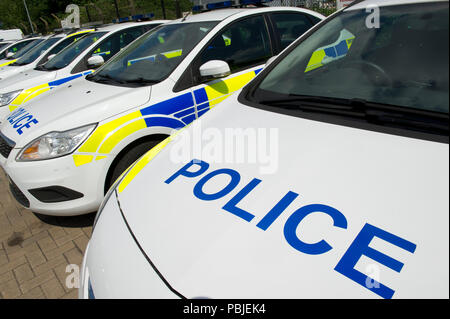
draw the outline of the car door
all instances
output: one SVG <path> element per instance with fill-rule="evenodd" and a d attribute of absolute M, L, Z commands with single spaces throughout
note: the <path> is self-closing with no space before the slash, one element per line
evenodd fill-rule
<path fill-rule="evenodd" d="M 253 15 L 231 23 L 219 32 L 203 49 L 192 62 L 190 67 L 177 84 L 174 89 L 175 91 L 180 90 L 184 87 L 190 86 L 194 96 L 196 113 L 187 116 L 197 118 L 238 90 L 248 83 L 261 70 L 265 62 L 274 54 L 266 18 L 262 15 Z M 209 81 L 201 78 L 199 70 L 200 66 L 211 60 L 221 60 L 227 62 L 231 71 L 230 75 L 220 79 Z M 184 121 L 190 122 L 189 119 L 180 118 Z M 183 113 L 178 116 L 184 116 Z"/>

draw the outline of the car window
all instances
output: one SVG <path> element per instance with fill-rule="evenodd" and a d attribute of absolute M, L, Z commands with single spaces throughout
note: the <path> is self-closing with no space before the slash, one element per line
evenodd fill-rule
<path fill-rule="evenodd" d="M 143 30 L 141 26 L 137 26 L 139 27 L 130 28 L 116 33 L 104 41 L 100 43 L 97 47 L 93 49 L 88 57 L 98 55 L 102 56 L 106 63 L 109 59 L 141 35 L 143 34 Z"/>
<path fill-rule="evenodd" d="M 247 18 L 234 23 L 219 33 L 208 45 L 196 59 L 194 63 L 197 80 L 196 82 L 200 81 L 198 69 L 201 65 L 211 60 L 222 60 L 228 63 L 232 73 L 263 63 L 272 56 L 272 51 L 268 32 L 264 18 L 261 16 L 256 16 Z"/>
<path fill-rule="evenodd" d="M 51 49 L 38 63 L 38 65 L 40 65 L 48 61 L 48 57 L 50 56 L 58 53 L 63 49 L 74 42 L 86 35 L 86 33 L 84 33 L 77 35 L 69 37 L 68 37 L 60 42 Z"/>
<path fill-rule="evenodd" d="M 15 65 L 25 65 L 29 64 L 33 62 L 46 51 L 57 42 L 62 38 L 60 37 L 52 37 L 43 41 L 38 45 L 37 45 L 22 56 L 18 61 L 13 64 Z"/>
<path fill-rule="evenodd" d="M 280 46 L 281 51 L 303 34 L 313 26 L 313 24 L 310 20 L 305 14 L 299 13 L 275 13 L 271 14 L 271 18 L 274 24 L 275 29 Z"/>
<path fill-rule="evenodd" d="M 23 41 L 15 44 L 4 51 L 0 55 L 0 59 L 4 59 L 6 58 L 8 53 L 11 52 L 15 54 L 22 50 L 23 48 L 23 55 L 27 52 L 37 44 L 43 40 L 40 39 L 35 39 L 33 40 Z"/>
<path fill-rule="evenodd" d="M 448 113 L 449 109 L 449 49 L 448 45 L 449 23 L 448 2 L 446 3 L 420 4 L 383 7 L 379 28 L 368 28 L 366 24 L 366 10 L 353 10 L 344 12 L 328 22 L 297 46 L 264 78 L 255 94 L 266 92 L 264 100 L 296 95 L 324 97 L 338 99 L 356 99 L 377 103 Z"/>
<path fill-rule="evenodd" d="M 167 77 L 208 33 L 219 22 L 215 21 L 208 21 L 206 22 L 184 23 L 175 23 L 160 26 L 154 30 L 147 33 L 129 46 L 110 61 L 103 66 L 94 75 L 88 79 L 94 81 L 108 81 L 109 83 L 130 86 L 144 86 L 160 82 Z"/>
<path fill-rule="evenodd" d="M 60 52 L 52 59 L 46 63 L 41 66 L 40 70 L 55 70 L 60 69 L 65 67 L 71 63 L 84 51 L 106 34 L 106 32 L 90 32 L 90 33 L 69 45 Z"/>

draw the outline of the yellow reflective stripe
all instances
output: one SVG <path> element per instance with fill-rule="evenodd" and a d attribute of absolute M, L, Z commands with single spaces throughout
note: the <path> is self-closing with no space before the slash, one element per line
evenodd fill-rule
<path fill-rule="evenodd" d="M 96 152 L 101 143 L 106 137 L 106 136 L 112 132 L 120 126 L 132 120 L 142 116 L 139 110 L 135 112 L 131 113 L 107 123 L 102 125 L 98 127 L 87 141 L 80 147 L 79 152 L 92 152 L 92 153 Z"/>
<path fill-rule="evenodd" d="M 179 56 L 183 55 L 182 54 L 182 50 L 173 50 L 175 51 L 171 51 L 163 53 L 162 53 L 165 57 L 169 58 L 173 58 Z"/>
<path fill-rule="evenodd" d="M 177 132 L 164 140 L 158 144 L 145 154 L 129 171 L 125 177 L 120 183 L 118 188 L 120 194 L 129 184 L 144 167 L 174 138 L 179 132 Z"/>
<path fill-rule="evenodd" d="M 115 146 L 128 136 L 134 133 L 139 130 L 143 129 L 147 127 L 144 119 L 140 119 L 127 125 L 122 127 L 109 137 L 102 145 L 98 153 L 105 154 L 110 153 Z"/>
<path fill-rule="evenodd" d="M 95 29 L 87 29 L 89 30 L 84 30 L 68 35 L 66 38 L 72 37 L 80 34 L 91 32 L 95 31 Z"/>
<path fill-rule="evenodd" d="M 13 60 L 12 60 L 2 64 L 0 64 L 0 68 L 1 67 L 8 65 L 17 61 L 17 59 Z"/>
<path fill-rule="evenodd" d="M 27 89 L 22 92 L 11 102 L 9 106 L 9 110 L 12 111 L 23 104 L 23 103 L 27 102 L 37 96 L 51 89 L 47 83 L 46 83 L 29 89 Z"/>
<path fill-rule="evenodd" d="M 326 50 L 322 50 L 318 51 L 314 51 L 310 59 L 306 68 L 305 73 L 312 70 L 317 68 L 323 66 L 322 61 L 325 57 L 326 56 L 325 51 Z"/>
<path fill-rule="evenodd" d="M 232 94 L 227 94 L 229 95 L 225 95 L 221 97 L 211 101 L 209 101 L 210 108 L 213 108 L 214 107 L 221 102 L 229 97 Z"/>
<path fill-rule="evenodd" d="M 93 160 L 94 156 L 92 155 L 73 155 L 73 159 L 75 164 L 77 167 L 91 162 Z"/>
<path fill-rule="evenodd" d="M 255 77 L 255 73 L 252 69 L 252 71 L 221 81 L 219 81 L 213 84 L 206 86 L 205 89 L 209 102 L 211 106 L 217 104 L 228 97 L 228 95 L 240 89 L 244 86 Z"/>
<path fill-rule="evenodd" d="M 101 160 L 107 158 L 107 156 L 97 156 L 96 159 L 96 161 Z"/>

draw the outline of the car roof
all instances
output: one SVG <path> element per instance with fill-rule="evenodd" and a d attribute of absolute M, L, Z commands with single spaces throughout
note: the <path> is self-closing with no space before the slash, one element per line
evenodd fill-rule
<path fill-rule="evenodd" d="M 248 11 L 250 9 L 246 8 L 228 8 L 224 9 L 219 9 L 196 14 L 191 14 L 186 17 L 183 22 L 183 18 L 172 21 L 175 23 L 186 22 L 195 22 L 216 21 L 220 21 L 240 12 Z"/>
<path fill-rule="evenodd" d="M 446 2 L 450 1 L 448 0 L 364 0 L 348 7 L 348 8 L 344 9 L 344 11 L 348 11 L 355 10 L 364 9 L 368 6 L 373 5 L 382 6 L 403 5 L 413 4 L 420 3 Z"/>
<path fill-rule="evenodd" d="M 102 26 L 96 28 L 96 31 L 105 31 L 107 32 L 119 30 L 134 26 L 145 25 L 157 24 L 161 24 L 169 22 L 171 20 L 151 20 L 153 21 L 135 22 L 126 22 L 117 24 L 113 24 Z"/>
<path fill-rule="evenodd" d="M 279 7 L 273 6 L 271 7 L 242 8 L 232 8 L 220 9 L 209 11 L 204 12 L 196 14 L 192 14 L 188 15 L 185 19 L 181 18 L 181 19 L 174 20 L 169 23 L 184 23 L 197 22 L 218 21 L 222 21 L 232 16 L 239 14 L 239 16 L 244 16 L 247 12 L 248 14 L 269 12 L 278 11 L 297 11 L 319 16 L 317 17 L 324 17 L 313 11 L 306 9 L 294 7 Z"/>

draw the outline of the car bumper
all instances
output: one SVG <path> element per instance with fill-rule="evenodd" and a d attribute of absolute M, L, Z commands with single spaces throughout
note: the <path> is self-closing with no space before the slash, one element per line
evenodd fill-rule
<path fill-rule="evenodd" d="M 0 155 L 0 164 L 9 179 L 11 193 L 18 203 L 34 212 L 50 215 L 63 216 L 79 215 L 96 211 L 104 197 L 104 182 L 107 168 L 111 162 L 108 158 L 77 167 L 71 155 L 49 160 L 29 162 L 17 162 L 15 159 L 20 150 L 13 149 L 7 159 Z"/>
<path fill-rule="evenodd" d="M 135 299 L 164 298 L 178 298 L 165 284 L 151 266 L 140 250 L 129 231 L 121 214 L 117 200 L 114 193 L 105 206 L 102 212 L 85 253 L 81 272 L 79 298 L 84 299 L 95 298 L 99 299 L 110 298 L 131 298 Z"/>

